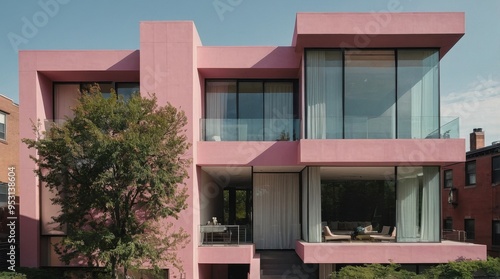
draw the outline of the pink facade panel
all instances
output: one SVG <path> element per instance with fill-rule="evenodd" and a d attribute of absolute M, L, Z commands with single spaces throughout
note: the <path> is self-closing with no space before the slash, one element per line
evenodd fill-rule
<path fill-rule="evenodd" d="M 296 251 L 300 258 L 306 263 L 342 263 L 349 264 L 382 263 L 380 264 L 395 262 L 402 264 L 406 264 L 446 263 L 462 258 L 478 260 L 486 260 L 486 246 L 460 242 L 454 242 L 448 241 L 440 243 L 367 243 L 363 242 L 359 243 L 309 243 L 298 241 L 296 245 Z"/>
<path fill-rule="evenodd" d="M 218 142 L 198 141 L 198 165 L 205 166 L 239 165 L 240 166 L 292 166 L 297 164 L 298 156 L 298 142 L 273 142 L 269 141 L 261 142 L 230 141 L 226 142 Z"/>
<path fill-rule="evenodd" d="M 295 52 L 295 48 L 291 47 L 198 47 L 198 71 L 206 78 L 239 78 L 243 77 L 248 78 L 297 78 L 299 74 L 301 54 Z"/>
<path fill-rule="evenodd" d="M 198 247 L 198 263 L 203 264 L 251 264 L 252 260 L 255 255 L 255 247 L 252 243 L 252 245 L 226 246 L 204 246 Z"/>
<path fill-rule="evenodd" d="M 443 165 L 452 162 L 462 161 L 466 158 L 463 152 L 465 148 L 465 140 L 461 139 L 423 139 L 419 140 L 411 139 L 344 139 L 340 140 L 300 140 L 299 160 L 301 164 L 322 165 L 353 166 L 373 166 L 416 165 Z"/>
<path fill-rule="evenodd" d="M 292 45 L 300 49 L 311 47 L 370 48 L 385 47 L 426 47 L 441 48 L 441 57 L 465 34 L 465 13 L 396 13 L 298 13 Z M 392 7 L 397 11 L 398 7 Z"/>

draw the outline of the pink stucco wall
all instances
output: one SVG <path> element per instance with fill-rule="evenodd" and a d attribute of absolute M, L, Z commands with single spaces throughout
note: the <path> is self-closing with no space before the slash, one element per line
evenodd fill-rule
<path fill-rule="evenodd" d="M 324 165 L 351 166 L 383 166 L 406 165 L 442 165 L 465 160 L 465 139 L 343 139 L 341 140 L 301 140 L 299 159 L 300 163 L 308 165 Z"/>
<path fill-rule="evenodd" d="M 387 9 L 393 9 L 393 13 L 301 13 L 297 14 L 295 29 L 292 45 L 299 49 L 307 47 L 342 47 L 346 48 L 407 47 L 429 47 L 440 48 L 441 57 L 445 55 L 451 48 L 465 33 L 465 14 L 444 12 L 440 13 L 402 13 L 402 6 L 395 4 Z"/>
<path fill-rule="evenodd" d="M 254 47 L 207 47 L 203 46 L 198 48 L 198 69 L 201 75 L 205 78 L 298 78 L 300 65 L 301 54 L 296 52 L 294 47 L 262 47 L 258 46 Z"/>
<path fill-rule="evenodd" d="M 178 228 L 183 227 L 191 237 L 191 242 L 183 249 L 178 251 L 178 255 L 183 262 L 185 278 L 198 278 L 198 264 L 196 263 L 198 238 L 198 227 L 200 222 L 199 211 L 199 201 L 197 173 L 196 165 L 197 161 L 197 149 L 195 143 L 199 137 L 199 119 L 201 115 L 201 89 L 197 71 L 197 54 L 196 50 L 201 44 L 200 40 L 193 22 L 187 21 L 180 21 L 176 22 L 141 22 L 140 28 L 141 32 L 140 44 L 141 54 L 140 64 L 141 86 L 141 94 L 155 93 L 159 104 L 164 106 L 167 102 L 183 110 L 188 120 L 186 128 L 187 141 L 193 145 L 186 155 L 194 160 L 188 171 L 189 178 L 185 180 L 188 190 L 189 197 L 187 201 L 188 207 L 181 214 L 179 220 L 174 223 L 174 227 Z M 171 272 L 171 276 L 181 275 L 174 268 Z"/>
<path fill-rule="evenodd" d="M 454 261 L 460 258 L 486 260 L 486 245 L 478 245 L 469 243 L 459 242 L 445 241 L 441 243 L 397 243 L 393 242 L 381 243 L 351 242 L 347 243 L 343 242 L 336 243 L 332 242 L 326 243 L 309 243 L 298 241 L 296 243 L 296 251 L 300 258 L 306 263 L 344 263 L 348 264 L 379 263 L 386 263 L 395 262 L 405 264 L 446 263 L 450 261 Z"/>

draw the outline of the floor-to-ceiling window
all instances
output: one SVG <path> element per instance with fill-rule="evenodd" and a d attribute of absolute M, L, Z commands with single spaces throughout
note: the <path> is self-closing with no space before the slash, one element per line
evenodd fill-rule
<path fill-rule="evenodd" d="M 307 50 L 306 55 L 306 121 L 305 125 L 307 138 L 314 139 L 338 139 L 343 138 L 343 76 L 342 72 L 343 66 L 343 55 L 341 50 Z"/>
<path fill-rule="evenodd" d="M 437 242 L 440 240 L 439 231 L 440 222 L 439 167 L 397 167 L 397 187 L 396 208 L 397 216 L 396 220 L 397 234 L 397 242 Z"/>
<path fill-rule="evenodd" d="M 208 80 L 206 84 L 206 97 L 204 127 L 204 140 L 223 141 L 281 141 L 297 140 L 299 136 L 298 107 L 298 98 L 295 87 L 295 82 L 286 80 Z"/>
<path fill-rule="evenodd" d="M 305 103 L 306 117 L 305 122 L 306 138 L 311 139 L 366 138 L 373 139 L 382 138 L 386 139 L 397 138 L 435 138 L 444 137 L 439 128 L 439 67 L 439 51 L 432 49 L 370 49 L 365 50 L 309 49 L 305 51 Z"/>
<path fill-rule="evenodd" d="M 439 53 L 434 50 L 397 50 L 398 61 L 397 74 L 397 89 L 398 95 L 397 108 L 398 138 L 440 138 L 439 123 L 439 88 L 438 79 L 439 73 L 438 69 Z"/>
<path fill-rule="evenodd" d="M 379 138 L 388 139 L 395 138 L 395 54 L 393 50 L 346 50 L 344 55 L 345 59 L 344 92 L 344 138 L 371 138 L 375 139 Z"/>

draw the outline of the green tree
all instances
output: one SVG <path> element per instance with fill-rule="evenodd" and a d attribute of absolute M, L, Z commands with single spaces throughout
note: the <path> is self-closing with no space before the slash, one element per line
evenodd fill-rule
<path fill-rule="evenodd" d="M 104 98 L 97 86 L 81 95 L 78 105 L 73 109 L 74 117 L 69 118 L 61 125 L 53 125 L 47 132 L 40 132 L 39 125 L 35 127 L 36 139 L 22 139 L 31 148 L 36 148 L 38 157 L 31 157 L 37 165 L 36 173 L 43 184 L 56 194 L 53 203 L 61 207 L 60 215 L 52 217 L 54 221 L 67 230 L 67 236 L 54 248 L 66 264 L 76 258 L 84 258 L 90 266 L 105 266 L 113 278 L 118 278 L 117 269 L 123 269 L 126 276 L 127 269 L 149 264 L 157 270 L 160 265 L 168 262 L 182 271 L 182 263 L 176 258 L 176 251 L 189 242 L 187 233 L 181 228 L 176 230 L 167 218 L 178 218 L 181 211 L 187 207 L 186 201 L 187 197 L 184 181 L 190 161 L 185 154 L 190 145 L 186 142 L 185 129 L 187 119 L 183 112 L 168 104 L 163 107 L 158 106 L 156 96 L 141 97 L 138 93 L 126 101 L 112 92 L 111 97 Z"/>

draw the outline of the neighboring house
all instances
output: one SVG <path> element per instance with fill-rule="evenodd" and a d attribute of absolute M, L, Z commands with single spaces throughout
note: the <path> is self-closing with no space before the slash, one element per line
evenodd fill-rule
<path fill-rule="evenodd" d="M 272 267 L 290 265 L 274 274 L 321 277 L 345 264 L 381 263 L 395 262 L 417 271 L 428 264 L 444 263 L 461 258 L 486 259 L 486 246 L 460 242 L 441 241 L 441 167 L 464 161 L 465 139 L 458 139 L 458 120 L 442 121 L 439 116 L 439 61 L 465 33 L 464 13 L 298 13 L 291 46 L 203 46 L 193 22 L 140 22 L 140 49 L 129 51 L 20 51 L 19 59 L 21 114 L 21 137 L 33 137 L 30 121 L 38 119 L 56 121 L 68 115 L 80 88 L 91 82 L 99 82 L 102 88 L 115 88 L 120 95 L 138 89 L 143 93 L 155 92 L 160 104 L 171 103 L 183 109 L 188 117 L 187 133 L 193 163 L 187 181 L 190 206 L 174 224 L 184 227 L 191 236 L 191 242 L 178 253 L 184 264 L 184 274 L 170 268 L 170 278 L 247 278 L 264 278 Z M 22 222 L 21 266 L 61 266 L 50 245 L 62 237 L 65 232 L 56 230 L 50 219 L 57 211 L 49 201 L 51 194 L 39 184 L 32 171 L 35 166 L 28 156 L 36 152 L 23 147 L 21 151 L 21 172 Z M 368 236 L 355 240 L 323 242 L 322 225 L 329 225 L 333 233 L 351 233 L 355 226 L 371 224 L 374 230 L 389 226 L 396 236 L 391 242 L 372 242 Z M 221 226 L 205 226 L 214 220 Z M 279 265 L 271 262 L 272 257 L 280 259 Z M 293 251 L 286 256 L 279 251 Z"/>
<path fill-rule="evenodd" d="M 18 186 L 20 177 L 19 172 L 19 106 L 6 96 L 0 94 L 0 269 L 5 269 L 7 265 L 6 257 L 10 246 L 8 242 L 8 237 L 10 236 L 19 241 L 18 235 L 19 223 L 17 220 L 19 213 L 19 197 Z M 13 210 L 8 209 L 9 194 L 11 197 L 11 206 L 15 206 Z M 15 226 L 7 227 L 9 221 L 15 221 Z M 11 232 L 11 228 L 15 229 Z"/>
<path fill-rule="evenodd" d="M 500 256 L 500 141 L 495 141 L 489 146 L 485 146 L 484 133 L 481 128 L 476 128 L 470 135 L 470 151 L 466 152 L 466 161 L 448 166 L 443 167 L 443 229 L 450 231 L 465 231 L 465 241 L 474 243 L 487 245 L 488 255 L 498 257 Z"/>

